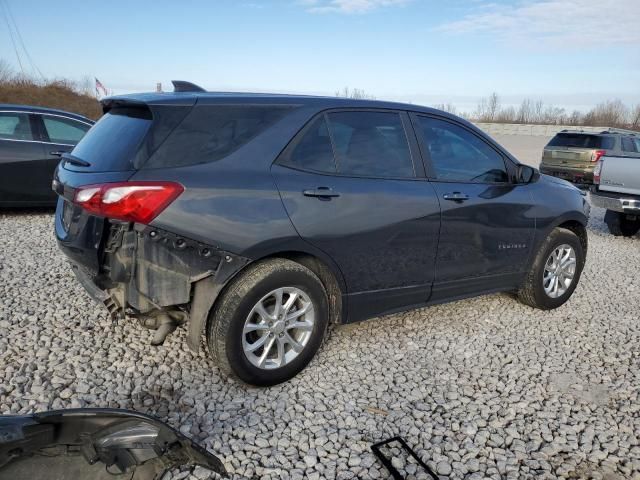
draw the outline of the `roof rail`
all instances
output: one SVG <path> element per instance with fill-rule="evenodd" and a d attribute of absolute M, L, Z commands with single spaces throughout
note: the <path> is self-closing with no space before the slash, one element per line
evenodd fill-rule
<path fill-rule="evenodd" d="M 186 81 L 176 80 L 171 80 L 174 87 L 174 92 L 206 92 L 206 90 L 199 86 L 190 82 Z"/>
<path fill-rule="evenodd" d="M 606 130 L 600 133 L 607 134 L 605 133 L 621 134 L 634 135 L 638 135 L 640 132 L 635 131 L 626 129 L 623 129 L 610 127 Z"/>

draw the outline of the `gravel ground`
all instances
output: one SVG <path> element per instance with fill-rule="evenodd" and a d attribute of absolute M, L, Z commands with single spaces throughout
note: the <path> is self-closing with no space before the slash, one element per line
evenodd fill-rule
<path fill-rule="evenodd" d="M 85 406 L 130 408 L 158 416 L 216 453 L 237 478 L 388 478 L 386 471 L 369 452 L 370 443 L 400 434 L 443 479 L 520 478 L 640 478 L 640 325 L 638 321 L 640 238 L 620 239 L 606 233 L 602 210 L 594 209 L 590 230 L 590 251 L 581 282 L 568 305 L 548 313 L 527 308 L 505 293 L 405 313 L 334 329 L 313 363 L 291 382 L 269 389 L 250 388 L 224 378 L 203 352 L 195 356 L 186 346 L 184 330 L 171 335 L 162 347 L 150 347 L 151 332 L 127 321 L 113 326 L 102 308 L 92 303 L 76 282 L 52 238 L 51 212 L 0 213 L 0 412 L 6 414 Z M 427 478 L 415 473 L 415 465 L 395 459 L 414 478 Z M 207 478 L 207 472 L 197 469 L 193 478 Z"/>

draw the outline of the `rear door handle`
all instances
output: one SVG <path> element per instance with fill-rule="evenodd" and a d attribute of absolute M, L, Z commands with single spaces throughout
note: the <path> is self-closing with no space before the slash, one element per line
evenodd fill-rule
<path fill-rule="evenodd" d="M 332 188 L 328 187 L 318 187 L 314 189 L 308 189 L 303 191 L 303 195 L 309 197 L 328 198 L 339 197 L 340 195 L 339 193 L 335 192 Z"/>
<path fill-rule="evenodd" d="M 465 201 L 469 199 L 469 195 L 459 192 L 451 192 L 453 193 L 448 193 L 443 195 L 443 198 L 446 200 L 461 202 Z"/>

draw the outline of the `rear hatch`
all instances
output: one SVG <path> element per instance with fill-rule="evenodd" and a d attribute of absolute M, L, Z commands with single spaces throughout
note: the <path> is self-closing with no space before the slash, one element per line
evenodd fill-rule
<path fill-rule="evenodd" d="M 233 157 L 290 112 L 295 104 L 274 104 L 269 98 L 262 102 L 241 100 L 221 94 L 211 102 L 196 94 L 185 93 L 167 94 L 140 94 L 107 99 L 103 102 L 105 113 L 70 154 L 63 156 L 54 176 L 54 190 L 60 195 L 56 216 L 56 234 L 61 248 L 75 263 L 84 266 L 92 276 L 99 272 L 103 254 L 118 248 L 118 241 L 105 245 L 111 238 L 118 239 L 121 231 L 132 225 L 148 225 L 171 203 L 188 189 L 183 176 L 176 175 L 176 169 L 189 168 L 201 163 L 210 163 Z"/>
<path fill-rule="evenodd" d="M 125 97 L 116 97 L 104 103 L 104 115 L 78 144 L 71 153 L 64 156 L 57 168 L 54 176 L 53 187 L 59 197 L 56 213 L 55 228 L 58 241 L 66 255 L 93 273 L 98 271 L 106 224 L 105 216 L 93 215 L 73 202 L 80 187 L 127 181 L 137 172 L 187 114 L 197 99 L 194 95 L 164 100 L 159 95 L 142 101 L 137 97 L 132 99 Z M 167 100 L 173 108 L 165 108 Z"/>
<path fill-rule="evenodd" d="M 611 137 L 594 134 L 590 134 L 575 132 L 560 132 L 544 147 L 542 162 L 545 166 L 554 166 L 564 168 L 580 169 L 584 170 L 592 168 L 599 157 L 604 154 L 606 150 L 610 150 L 614 148 L 614 141 Z"/>

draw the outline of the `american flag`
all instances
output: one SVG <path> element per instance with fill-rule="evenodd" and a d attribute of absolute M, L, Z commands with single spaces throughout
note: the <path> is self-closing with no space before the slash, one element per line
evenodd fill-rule
<path fill-rule="evenodd" d="M 103 95 L 107 96 L 108 94 L 108 92 L 106 88 L 98 79 L 94 77 L 95 79 L 95 84 L 96 96 L 99 96 L 100 91 L 104 92 L 103 93 Z"/>

